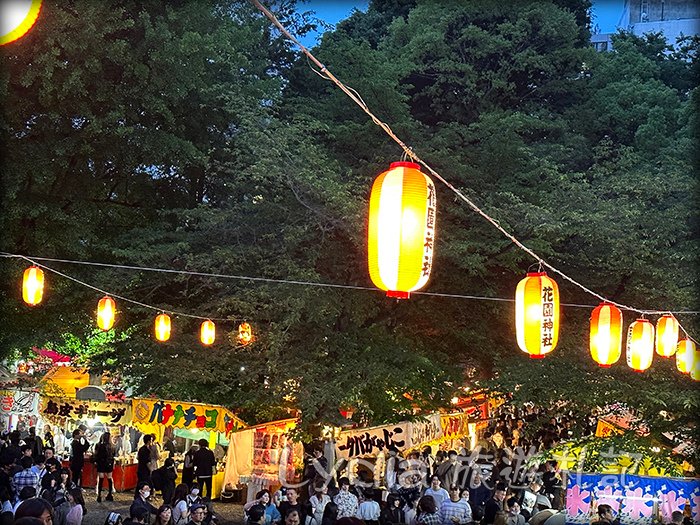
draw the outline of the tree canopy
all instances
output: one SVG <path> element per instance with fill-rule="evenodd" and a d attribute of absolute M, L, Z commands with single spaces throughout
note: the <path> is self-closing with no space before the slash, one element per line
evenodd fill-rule
<path fill-rule="evenodd" d="M 172 340 L 158 345 L 150 334 L 155 311 L 120 301 L 116 336 L 94 344 L 92 313 L 100 293 L 50 273 L 45 303 L 31 310 L 18 300 L 17 287 L 23 266 L 5 259 L 0 267 L 2 290 L 0 348 L 7 355 L 46 345 L 76 354 L 91 368 L 121 374 L 138 393 L 225 404 L 252 422 L 299 410 L 305 426 L 340 421 L 339 406 L 354 405 L 357 419 L 367 423 L 394 421 L 446 405 L 460 385 L 485 385 L 515 397 L 547 404 L 565 400 L 583 412 L 612 400 L 627 403 L 659 429 L 684 427 L 697 408 L 692 382 L 657 357 L 651 371 L 639 376 L 620 364 L 604 372 L 594 367 L 587 350 L 588 315 L 597 301 L 567 282 L 559 282 L 565 305 L 560 347 L 543 362 L 532 362 L 516 347 L 512 303 L 418 295 L 397 303 L 370 291 L 208 277 L 200 273 L 369 287 L 365 258 L 366 205 L 372 179 L 402 153 L 344 94 L 312 70 L 248 3 L 232 1 L 184 2 L 74 2 L 47 6 L 33 32 L 2 51 L 3 232 L 0 249 L 9 253 L 193 272 L 168 274 L 53 262 L 46 264 L 95 287 L 166 310 L 220 319 L 217 343 L 205 349 L 195 340 L 200 319 L 176 315 Z M 422 157 L 512 233 L 556 267 L 608 298 L 643 309 L 694 310 L 697 303 L 698 230 L 694 170 L 698 92 L 692 82 L 698 39 L 687 39 L 672 52 L 661 35 L 617 34 L 611 53 L 596 54 L 588 41 L 587 0 L 546 2 L 500 3 L 374 2 L 325 34 L 313 52 L 334 74 L 357 90 L 372 109 Z M 532 260 L 442 186 L 438 188 L 438 242 L 429 292 L 510 299 Z M 293 3 L 278 8 L 282 21 L 304 32 L 312 21 L 294 15 Z M 254 324 L 255 343 L 243 347 L 235 341 L 236 326 L 245 319 Z M 678 316 L 691 335 L 698 332 L 695 317 Z"/>

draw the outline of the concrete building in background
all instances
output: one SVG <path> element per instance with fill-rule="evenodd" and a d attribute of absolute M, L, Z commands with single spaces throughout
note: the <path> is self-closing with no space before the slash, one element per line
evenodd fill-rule
<path fill-rule="evenodd" d="M 646 33 L 662 32 L 670 44 L 675 45 L 677 37 L 683 35 L 687 36 L 700 34 L 700 3 L 696 0 L 625 0 L 619 21 L 617 25 L 619 29 L 623 29 L 640 36 Z M 611 38 L 614 33 L 596 33 L 591 36 L 591 41 L 597 51 L 608 51 L 612 49 L 612 43 Z"/>

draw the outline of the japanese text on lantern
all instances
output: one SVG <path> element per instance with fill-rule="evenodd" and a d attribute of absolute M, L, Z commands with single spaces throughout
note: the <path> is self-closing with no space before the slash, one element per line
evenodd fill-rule
<path fill-rule="evenodd" d="M 428 276 L 431 274 L 435 237 L 435 228 L 436 198 L 434 186 L 430 185 L 428 187 L 426 223 L 424 247 L 424 257 L 422 269 L 422 276 Z"/>
<path fill-rule="evenodd" d="M 547 347 L 551 347 L 553 343 L 554 315 L 554 299 L 553 288 L 550 286 L 544 286 L 542 289 L 542 321 L 541 326 L 542 342 L 542 346 Z"/>

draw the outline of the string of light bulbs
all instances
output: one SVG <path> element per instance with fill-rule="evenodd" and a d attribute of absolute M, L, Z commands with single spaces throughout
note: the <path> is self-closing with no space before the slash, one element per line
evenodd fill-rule
<path fill-rule="evenodd" d="M 406 156 L 410 157 L 413 161 L 423 166 L 475 212 L 491 224 L 520 249 L 527 253 L 541 265 L 549 269 L 580 289 L 605 303 L 612 304 L 623 310 L 633 311 L 642 315 L 661 315 L 671 313 L 667 310 L 656 310 L 642 309 L 611 300 L 580 283 L 545 260 L 504 228 L 494 219 L 416 154 L 411 147 L 404 142 L 391 130 L 390 126 L 377 117 L 370 109 L 356 90 L 347 86 L 330 72 L 325 65 L 321 62 L 287 30 L 271 12 L 257 0 L 250 1 L 278 28 L 285 37 L 298 46 L 305 56 L 320 68 L 320 72 L 311 67 L 313 71 L 323 78 L 331 81 L 339 88 L 369 116 L 372 121 L 400 146 Z M 682 312 L 686 313 L 697 313 L 695 312 Z"/>

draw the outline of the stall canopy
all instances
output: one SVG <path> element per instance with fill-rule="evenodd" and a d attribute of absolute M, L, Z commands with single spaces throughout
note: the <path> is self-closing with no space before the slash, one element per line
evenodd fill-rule
<path fill-rule="evenodd" d="M 45 390 L 53 393 L 60 394 L 62 397 L 75 398 L 77 391 L 89 385 L 90 380 L 89 375 L 86 370 L 77 369 L 67 366 L 55 366 L 50 369 L 44 377 L 43 381 L 46 385 Z"/>
<path fill-rule="evenodd" d="M 178 429 L 212 432 L 226 434 L 246 427 L 246 424 L 229 410 L 221 406 L 179 401 L 174 401 L 158 399 L 133 398 L 132 403 L 132 423 L 144 433 L 151 433 L 161 436 L 163 427 L 171 427 Z"/>

